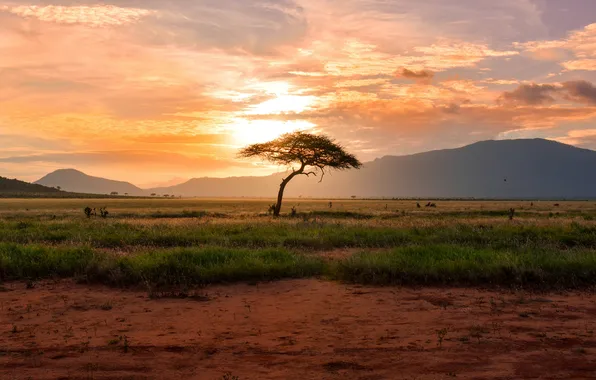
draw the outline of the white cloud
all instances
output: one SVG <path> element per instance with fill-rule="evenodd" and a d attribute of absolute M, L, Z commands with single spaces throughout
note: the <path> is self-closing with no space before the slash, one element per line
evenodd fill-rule
<path fill-rule="evenodd" d="M 523 49 L 539 59 L 550 59 L 554 61 L 559 61 L 562 56 L 561 50 L 571 53 L 573 57 L 560 63 L 566 70 L 579 70 L 596 71 L 596 23 L 587 26 L 581 30 L 577 30 L 572 32 L 565 38 L 557 40 L 548 40 L 532 41 L 524 43 L 515 43 L 517 47 Z"/>
<path fill-rule="evenodd" d="M 46 22 L 50 22 L 62 24 L 84 24 L 96 27 L 102 27 L 127 24 L 137 22 L 142 18 L 156 12 L 147 9 L 129 8 L 123 8 L 111 5 L 81 6 L 69 6 L 51 5 L 43 6 L 29 5 L 13 6 L 5 5 L 0 7 L 0 10 L 5 11 L 26 18 L 34 18 Z"/>

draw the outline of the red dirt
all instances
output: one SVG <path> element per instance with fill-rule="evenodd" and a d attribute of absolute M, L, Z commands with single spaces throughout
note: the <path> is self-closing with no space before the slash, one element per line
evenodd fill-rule
<path fill-rule="evenodd" d="M 539 295 L 503 293 L 466 289 L 419 289 L 359 287 L 315 280 L 296 280 L 264 284 L 209 287 L 200 291 L 201 297 L 182 299 L 160 298 L 151 300 L 146 293 L 75 284 L 69 281 L 36 284 L 33 290 L 20 283 L 6 284 L 0 295 L 0 379 L 221 379 L 228 371 L 241 380 L 250 379 L 471 379 L 596 379 L 596 295 L 581 293 Z M 442 346 L 438 345 L 438 330 L 447 329 Z"/>

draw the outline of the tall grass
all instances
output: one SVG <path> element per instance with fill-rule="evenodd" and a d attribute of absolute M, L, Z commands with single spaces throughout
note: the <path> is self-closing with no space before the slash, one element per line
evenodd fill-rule
<path fill-rule="evenodd" d="M 537 248 L 566 249 L 575 247 L 596 248 L 596 226 L 592 224 L 566 223 L 546 225 L 521 225 L 508 223 L 474 224 L 459 222 L 449 224 L 414 227 L 395 227 L 366 222 L 358 223 L 312 223 L 306 222 L 280 223 L 247 221 L 238 223 L 188 222 L 178 224 L 126 222 L 118 221 L 83 220 L 75 221 L 42 222 L 38 221 L 0 221 L 0 242 L 26 244 L 57 244 L 88 245 L 97 248 L 125 249 L 139 247 L 160 248 L 206 246 L 216 246 L 234 248 L 286 248 L 304 250 L 326 250 L 340 248 L 389 248 L 407 245 L 430 245 L 446 243 L 468 247 L 502 249 Z"/>
<path fill-rule="evenodd" d="M 357 254 L 350 258 L 336 262 L 330 272 L 335 279 L 355 283 L 379 285 L 477 285 L 526 286 L 548 288 L 596 286 L 596 250 L 573 250 L 565 251 L 537 249 L 511 250 L 480 249 L 450 245 L 437 245 L 435 246 L 420 246 L 396 248 L 386 253 L 377 253 L 365 252 Z"/>
<path fill-rule="evenodd" d="M 149 251 L 142 254 L 125 256 L 96 251 L 87 247 L 69 247 L 27 246 L 11 244 L 0 244 L 0 279 L 5 280 L 37 279 L 56 277 L 76 277 L 87 281 L 122 286 L 146 283 L 154 285 L 199 285 L 208 283 L 295 278 L 314 276 L 323 273 L 324 267 L 323 261 L 315 257 L 293 254 L 285 250 L 258 250 L 214 248 L 159 250 Z"/>
<path fill-rule="evenodd" d="M 234 249 L 217 247 L 150 250 L 132 255 L 118 255 L 85 247 L 59 247 L 28 245 L 0 244 L 0 280 L 31 280 L 56 277 L 73 277 L 93 283 L 102 283 L 115 286 L 147 285 L 152 287 L 201 285 L 224 282 L 276 280 L 286 278 L 305 278 L 325 275 L 332 279 L 355 283 L 377 285 L 472 285 L 516 287 L 548 288 L 591 287 L 596 286 L 596 250 L 577 249 L 564 251 L 538 249 L 509 250 L 481 249 L 448 245 L 400 247 L 386 252 L 364 252 L 338 260 L 326 260 L 323 256 L 298 254 L 282 249 Z"/>
<path fill-rule="evenodd" d="M 550 208 L 543 202 L 516 214 L 516 220 L 508 221 L 504 206 L 517 207 L 514 202 L 441 202 L 436 210 L 418 210 L 412 201 L 334 202 L 332 211 L 324 201 L 295 201 L 301 205 L 300 217 L 275 219 L 254 213 L 265 210 L 268 201 L 176 200 L 128 200 L 114 199 L 91 202 L 117 210 L 107 219 L 85 218 L 80 207 L 91 203 L 85 200 L 3 200 L 0 212 L 0 280 L 12 280 L 67 277 L 119 286 L 143 284 L 160 285 L 198 285 L 218 282 L 253 281 L 320 276 L 324 275 L 336 280 L 377 285 L 400 284 L 432 285 L 443 284 L 557 287 L 583 287 L 596 285 L 596 224 L 590 221 L 595 204 L 583 202 L 569 202 L 560 208 Z M 326 260 L 326 251 L 347 248 L 362 252 L 342 259 Z M 549 213 L 560 209 L 565 215 L 548 219 Z M 197 211 L 199 203 L 205 211 Z"/>

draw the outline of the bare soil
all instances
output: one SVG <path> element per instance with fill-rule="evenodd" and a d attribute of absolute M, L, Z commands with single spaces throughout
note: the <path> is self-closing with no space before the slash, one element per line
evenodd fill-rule
<path fill-rule="evenodd" d="M 596 295 L 590 293 L 542 294 L 499 292 L 460 288 L 381 288 L 354 286 L 316 280 L 296 280 L 254 285 L 213 286 L 193 292 L 185 299 L 178 293 L 159 293 L 150 298 L 147 293 L 76 284 L 71 281 L 37 283 L 30 289 L 23 283 L 4 284 L 0 291 L 0 379 L 222 379 L 227 371 L 240 379 L 532 379 L 596 379 Z"/>

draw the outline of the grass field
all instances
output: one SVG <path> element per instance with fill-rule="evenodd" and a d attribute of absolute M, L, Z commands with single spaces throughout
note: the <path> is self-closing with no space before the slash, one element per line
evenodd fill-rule
<path fill-rule="evenodd" d="M 416 201 L 330 200 L 288 199 L 281 218 L 270 217 L 266 211 L 271 200 L 223 199 L 0 199 L 0 379 L 133 379 L 166 378 L 222 380 L 279 379 L 394 379 L 398 373 L 403 379 L 489 379 L 584 378 L 596 369 L 596 323 L 596 202 L 464 201 L 435 201 L 437 208 L 417 207 Z M 108 208 L 108 217 L 86 217 L 83 208 Z M 293 206 L 298 211 L 294 217 L 287 214 Z M 509 208 L 517 209 L 511 220 Z"/>
<path fill-rule="evenodd" d="M 399 200 L 322 200 L 288 199 L 284 205 L 286 211 L 295 206 L 298 212 L 295 217 L 271 218 L 266 212 L 270 200 L 238 199 L 0 199 L 0 280 L 36 280 L 45 278 L 74 277 L 82 281 L 103 283 L 118 286 L 189 286 L 223 282 L 272 280 L 286 278 L 321 277 L 356 283 L 381 285 L 398 284 L 425 285 L 476 285 L 538 288 L 591 287 L 596 283 L 596 202 L 514 201 L 435 201 L 437 208 L 424 207 L 427 202 Z M 82 211 L 87 206 L 93 208 L 108 207 L 109 218 L 86 217 Z M 507 215 L 510 207 L 516 210 L 513 220 Z"/>

